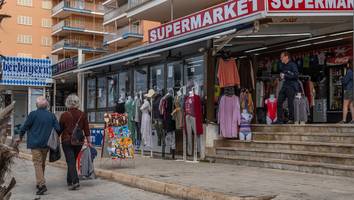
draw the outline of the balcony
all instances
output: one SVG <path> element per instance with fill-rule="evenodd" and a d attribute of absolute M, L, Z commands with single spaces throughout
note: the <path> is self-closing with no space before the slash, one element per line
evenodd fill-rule
<path fill-rule="evenodd" d="M 146 2 L 151 1 L 153 0 L 129 0 L 129 9 L 131 9 L 139 6 L 145 3 Z"/>
<path fill-rule="evenodd" d="M 125 4 L 117 8 L 113 9 L 105 14 L 104 17 L 103 25 L 106 25 L 111 23 L 117 20 L 123 19 L 122 20 L 121 25 L 128 22 L 128 18 L 126 16 L 126 12 L 128 9 L 128 4 Z M 121 24 L 116 24 L 119 26 Z"/>
<path fill-rule="evenodd" d="M 85 52 L 102 52 L 102 53 L 106 52 L 107 49 L 103 46 L 102 42 L 98 41 L 79 40 L 71 39 L 64 39 L 60 41 L 53 45 L 52 50 L 52 54 L 59 53 L 59 52 L 65 50 L 70 51 L 78 51 L 76 50 L 81 49 Z"/>
<path fill-rule="evenodd" d="M 105 34 L 103 27 L 100 23 L 86 22 L 81 22 L 77 23 L 77 21 L 72 19 L 66 19 L 68 20 L 63 20 L 56 24 L 52 27 L 52 35 L 60 36 L 64 36 L 74 32 L 85 34 L 91 34 L 101 35 Z"/>
<path fill-rule="evenodd" d="M 115 32 L 114 33 L 110 33 L 104 36 L 104 44 L 107 45 L 115 44 L 118 47 L 123 47 L 128 45 L 131 43 L 139 41 L 143 39 L 143 33 L 142 29 L 140 25 L 131 25 L 119 29 Z"/>
<path fill-rule="evenodd" d="M 76 0 L 65 0 L 60 2 L 60 3 L 53 7 L 52 12 L 52 17 L 63 18 L 65 18 L 73 14 L 78 14 L 86 16 L 93 16 L 91 15 L 103 16 L 104 14 L 104 8 L 102 4 L 96 4 L 88 2 Z"/>

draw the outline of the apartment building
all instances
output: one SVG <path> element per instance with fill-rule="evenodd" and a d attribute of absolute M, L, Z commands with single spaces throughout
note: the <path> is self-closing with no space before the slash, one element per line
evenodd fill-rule
<path fill-rule="evenodd" d="M 43 58 L 50 57 L 52 41 L 51 36 L 51 28 L 52 24 L 51 17 L 51 12 L 52 4 L 51 0 L 8 0 L 1 10 L 3 14 L 7 14 L 11 16 L 11 18 L 7 18 L 2 21 L 0 29 L 0 33 L 1 37 L 0 42 L 0 54 L 7 56 L 13 56 L 37 58 Z"/>
<path fill-rule="evenodd" d="M 102 0 L 52 0 L 53 6 L 51 16 L 53 20 L 52 33 L 53 44 L 51 53 L 57 56 L 58 61 L 62 61 L 68 58 L 76 57 L 81 49 L 85 59 L 91 59 L 101 54 L 106 52 L 106 50 L 103 46 L 103 39 L 104 33 L 102 24 L 103 20 L 104 10 L 102 4 Z"/>

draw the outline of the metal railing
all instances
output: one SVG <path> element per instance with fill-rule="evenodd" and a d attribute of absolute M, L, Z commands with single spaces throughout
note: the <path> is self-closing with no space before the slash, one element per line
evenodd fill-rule
<path fill-rule="evenodd" d="M 76 28 L 85 30 L 89 30 L 101 32 L 104 32 L 103 27 L 101 24 L 97 23 L 80 21 L 79 22 L 75 20 L 67 19 L 68 20 L 63 20 L 56 24 L 52 27 L 52 32 L 57 32 L 55 31 L 59 30 L 64 27 Z"/>
<path fill-rule="evenodd" d="M 97 12 L 104 13 L 104 8 L 102 4 L 97 4 L 84 1 L 76 0 L 64 0 L 60 2 L 60 3 L 53 7 L 52 11 L 52 15 L 53 14 L 64 8 L 70 8 L 82 10 L 87 10 Z"/>
<path fill-rule="evenodd" d="M 110 11 L 106 13 L 105 12 L 104 19 L 104 23 L 110 20 L 111 20 L 116 17 L 125 13 L 128 9 L 128 4 L 124 4 L 126 5 L 121 6 Z"/>
<path fill-rule="evenodd" d="M 141 25 L 129 25 L 131 26 L 126 26 L 122 28 L 119 29 L 113 33 L 110 33 L 104 36 L 104 42 L 106 45 L 106 43 L 124 36 L 124 34 L 134 34 L 141 35 L 143 34 L 142 31 Z"/>
<path fill-rule="evenodd" d="M 152 0 L 129 0 L 129 9 L 139 6 L 144 3 Z"/>
<path fill-rule="evenodd" d="M 103 46 L 102 42 L 96 41 L 83 40 L 69 39 L 64 39 L 60 41 L 53 45 L 52 50 L 56 50 L 60 48 L 69 47 L 73 48 L 88 49 L 101 50 L 103 51 L 107 49 Z"/>

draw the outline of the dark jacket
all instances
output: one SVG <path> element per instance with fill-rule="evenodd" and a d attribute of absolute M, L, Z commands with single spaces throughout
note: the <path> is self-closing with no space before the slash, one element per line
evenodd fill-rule
<path fill-rule="evenodd" d="M 20 129 L 20 135 L 22 138 L 27 131 L 27 148 L 31 149 L 46 148 L 47 148 L 47 143 L 53 128 L 59 133 L 60 133 L 61 129 L 57 120 L 54 114 L 50 112 L 46 109 L 37 109 L 36 111 L 32 111 L 28 116 L 25 122 L 21 128 Z"/>
<path fill-rule="evenodd" d="M 72 132 L 74 129 L 76 123 L 78 122 L 79 127 L 82 129 L 86 137 L 90 136 L 89 127 L 87 117 L 85 113 L 77 109 L 69 109 L 69 111 L 63 113 L 60 118 L 60 126 L 61 126 L 63 130 L 61 136 L 62 143 L 67 144 L 71 144 L 71 140 Z M 80 118 L 81 115 L 81 120 Z"/>
<path fill-rule="evenodd" d="M 168 132 L 175 131 L 176 129 L 176 123 L 173 119 L 172 113 L 174 108 L 173 102 L 174 100 L 172 96 L 170 95 L 168 95 L 165 99 L 161 100 L 164 101 L 163 108 L 164 106 L 163 120 L 163 124 L 164 130 L 166 130 Z"/>
<path fill-rule="evenodd" d="M 299 74 L 297 66 L 294 62 L 290 61 L 286 64 L 283 64 L 281 67 L 281 72 L 285 75 L 284 77 L 285 81 L 284 82 L 283 87 L 290 87 L 296 89 L 294 90 L 298 90 L 299 89 L 298 80 L 298 76 Z"/>
<path fill-rule="evenodd" d="M 345 76 L 343 77 L 342 82 L 344 89 L 345 90 L 347 90 L 352 91 L 353 87 L 353 73 L 352 69 L 348 69 L 348 70 Z"/>

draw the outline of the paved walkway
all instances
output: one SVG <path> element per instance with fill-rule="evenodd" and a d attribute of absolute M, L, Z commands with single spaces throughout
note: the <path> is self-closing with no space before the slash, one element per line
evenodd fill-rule
<path fill-rule="evenodd" d="M 15 176 L 17 183 L 13 191 L 12 200 L 33 200 L 38 197 L 42 200 L 65 200 L 69 199 L 74 200 L 113 200 L 117 199 L 126 200 L 173 200 L 173 198 L 129 187 L 116 183 L 104 180 L 98 179 L 86 181 L 81 181 L 81 188 L 77 191 L 70 191 L 67 189 L 65 175 L 66 177 L 66 170 L 49 166 L 46 171 L 46 176 L 48 191 L 45 196 L 35 196 L 35 186 L 34 171 L 32 162 L 23 160 L 16 160 L 16 164 L 15 164 L 11 175 Z"/>
<path fill-rule="evenodd" d="M 132 163 L 112 164 L 111 161 L 107 161 L 103 164 L 96 163 L 96 167 L 113 170 L 119 172 L 171 183 L 177 183 L 188 186 L 198 186 L 211 191 L 221 192 L 232 195 L 241 196 L 256 196 L 277 195 L 276 200 L 300 200 L 353 200 L 354 194 L 354 179 L 350 178 L 308 174 L 285 171 L 223 164 L 201 163 L 197 164 L 173 161 L 138 157 L 135 161 L 135 167 L 132 167 Z"/>
<path fill-rule="evenodd" d="M 169 160 L 165 160 L 150 158 L 143 158 L 139 156 L 133 161 L 114 161 L 97 158 L 95 161 L 95 167 L 98 168 L 111 170 L 117 172 L 140 177 L 148 178 L 163 182 L 180 184 L 186 186 L 193 186 L 200 187 L 209 191 L 218 192 L 241 197 L 247 197 L 277 195 L 276 200 L 353 200 L 354 194 L 354 179 L 352 178 L 330 176 L 310 174 L 270 169 L 232 165 L 228 164 L 206 163 L 202 162 L 197 164 Z"/>

